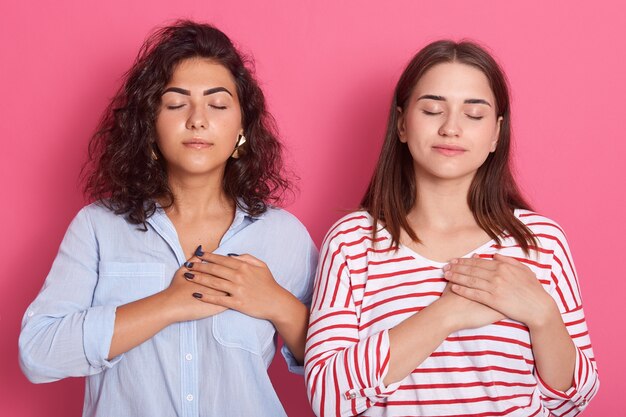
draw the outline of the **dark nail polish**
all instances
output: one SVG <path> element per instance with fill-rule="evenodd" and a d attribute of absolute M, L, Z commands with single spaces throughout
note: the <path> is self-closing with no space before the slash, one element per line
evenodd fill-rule
<path fill-rule="evenodd" d="M 235 256 L 239 256 L 239 254 L 233 253 L 229 253 L 226 255 L 230 257 Z"/>
<path fill-rule="evenodd" d="M 185 272 L 184 275 L 184 277 L 188 279 L 192 279 L 194 278 L 194 274 L 193 274 L 189 272 Z"/>
<path fill-rule="evenodd" d="M 202 294 L 198 293 L 194 293 L 192 294 L 193 296 L 194 297 L 198 299 L 202 298 Z"/>
<path fill-rule="evenodd" d="M 204 255 L 204 251 L 202 249 L 202 245 L 200 245 L 196 248 L 195 253 L 195 255 L 199 257 L 203 256 Z"/>
<path fill-rule="evenodd" d="M 184 264 L 185 267 L 189 269 L 193 268 L 194 263 L 192 262 L 186 261 Z"/>

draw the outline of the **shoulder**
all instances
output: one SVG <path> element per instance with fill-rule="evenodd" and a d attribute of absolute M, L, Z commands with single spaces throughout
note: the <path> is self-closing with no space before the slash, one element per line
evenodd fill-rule
<path fill-rule="evenodd" d="M 328 234 L 332 234 L 338 231 L 343 232 L 368 230 L 371 232 L 373 225 L 373 217 L 366 211 L 360 210 L 349 213 L 338 220 L 330 227 Z"/>
<path fill-rule="evenodd" d="M 372 241 L 374 218 L 366 211 L 361 210 L 353 212 L 344 216 L 338 220 L 331 226 L 324 239 L 323 245 L 327 245 L 338 246 L 342 244 L 348 243 L 356 245 L 361 244 L 366 245 L 371 245 Z M 384 228 L 379 223 L 378 228 L 378 234 L 382 240 L 386 240 L 386 233 Z"/>
<path fill-rule="evenodd" d="M 541 245 L 549 247 L 559 243 L 562 245 L 566 244 L 566 236 L 562 226 L 554 220 L 548 217 L 533 211 L 520 209 L 515 210 L 516 217 L 535 235 Z"/>
<path fill-rule="evenodd" d="M 307 229 L 298 218 L 286 210 L 281 208 L 273 207 L 269 207 L 263 214 L 258 217 L 257 223 L 264 228 L 268 228 L 284 236 L 305 238 L 310 240 L 310 236 Z"/>
<path fill-rule="evenodd" d="M 94 225 L 105 225 L 110 226 L 117 223 L 126 225 L 128 223 L 123 215 L 118 215 L 112 210 L 102 201 L 97 201 L 83 207 L 78 213 L 76 217 L 77 218 L 88 220 Z"/>
<path fill-rule="evenodd" d="M 78 225 L 80 227 L 89 229 L 93 235 L 104 237 L 112 237 L 119 236 L 120 233 L 135 233 L 142 229 L 142 225 L 134 224 L 128 222 L 125 216 L 121 214 L 116 214 L 112 209 L 107 207 L 103 202 L 99 201 L 84 206 L 76 215 L 70 227 Z"/>

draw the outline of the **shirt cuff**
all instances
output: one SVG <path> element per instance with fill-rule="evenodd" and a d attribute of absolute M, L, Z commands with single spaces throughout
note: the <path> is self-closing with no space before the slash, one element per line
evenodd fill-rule
<path fill-rule="evenodd" d="M 376 398 L 382 399 L 388 397 L 397 391 L 401 384 L 402 380 L 385 385 L 384 380 L 388 372 L 389 368 L 390 347 L 388 330 L 384 330 L 372 338 L 379 338 L 378 343 L 373 343 L 372 346 L 378 345 L 368 359 L 372 364 L 371 370 L 376 368 L 372 365 L 377 362 L 376 355 L 379 355 L 382 365 L 380 369 L 373 378 L 379 382 L 376 386 L 360 388 L 351 389 L 343 393 L 344 398 L 348 400 L 363 397 L 373 400 Z"/>
<path fill-rule="evenodd" d="M 376 397 L 379 398 L 384 398 L 388 397 L 394 393 L 400 386 L 402 381 L 395 382 L 385 386 L 381 378 L 381 382 L 378 386 L 374 387 L 358 389 L 352 389 L 345 392 L 344 395 L 345 399 L 349 400 L 361 397 L 372 398 Z"/>
<path fill-rule="evenodd" d="M 281 353 L 284 357 L 288 367 L 289 372 L 300 375 L 304 375 L 304 365 L 299 365 L 297 361 L 285 344 L 281 348 Z"/>
<path fill-rule="evenodd" d="M 92 367 L 101 370 L 105 368 L 111 368 L 122 359 L 123 355 L 119 355 L 111 360 L 107 360 L 111 344 L 114 329 L 116 306 L 107 305 L 91 307 L 86 313 L 83 325 L 83 333 L 84 337 L 83 342 L 85 353 L 87 360 Z"/>
<path fill-rule="evenodd" d="M 543 381 L 541 377 L 537 371 L 535 371 L 537 378 L 540 391 L 547 397 L 559 400 L 567 400 L 574 404 L 579 410 L 583 410 L 587 406 L 588 400 L 579 392 L 581 369 L 585 358 L 581 351 L 577 347 L 576 352 L 576 361 L 573 380 L 572 381 L 572 386 L 565 391 L 556 390 Z"/>

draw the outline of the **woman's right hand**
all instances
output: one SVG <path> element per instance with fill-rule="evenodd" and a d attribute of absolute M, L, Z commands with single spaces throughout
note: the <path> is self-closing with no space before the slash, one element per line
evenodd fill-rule
<path fill-rule="evenodd" d="M 116 310 L 115 322 L 113 335 L 107 358 L 111 359 L 135 347 L 152 337 L 164 328 L 174 323 L 205 318 L 220 313 L 227 308 L 204 302 L 199 302 L 192 294 L 200 290 L 206 294 L 213 293 L 219 295 L 225 295 L 220 291 L 208 288 L 188 280 L 183 276 L 189 270 L 183 265 L 176 272 L 168 288 L 151 296 L 120 306 Z M 188 261 L 201 262 L 199 258 L 194 257 Z"/>
<path fill-rule="evenodd" d="M 477 302 L 469 300 L 452 292 L 450 288 L 452 284 L 448 282 L 442 295 L 435 303 L 442 304 L 445 312 L 445 318 L 448 322 L 452 331 L 456 331 L 464 329 L 471 329 L 485 326 L 496 322 L 506 318 L 503 314 L 487 306 Z"/>
<path fill-rule="evenodd" d="M 216 305 L 204 302 L 199 302 L 192 294 L 200 292 L 204 294 L 215 295 L 227 295 L 224 292 L 207 287 L 185 278 L 185 274 L 190 273 L 188 268 L 183 265 L 176 271 L 169 287 L 162 292 L 167 308 L 170 313 L 170 319 L 172 323 L 177 322 L 195 320 L 205 318 L 217 314 L 226 310 L 226 307 Z M 187 262 L 202 262 L 199 258 L 194 256 Z M 201 274 L 203 273 L 194 270 L 194 274 Z"/>

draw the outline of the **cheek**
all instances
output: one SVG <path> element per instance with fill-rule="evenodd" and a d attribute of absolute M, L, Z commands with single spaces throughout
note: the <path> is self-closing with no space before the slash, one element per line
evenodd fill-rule
<path fill-rule="evenodd" d="M 168 139 L 172 135 L 184 128 L 184 123 L 179 120 L 180 118 L 173 115 L 167 114 L 169 115 L 159 115 L 155 122 L 155 126 L 156 136 L 157 141 L 163 141 Z"/>
<path fill-rule="evenodd" d="M 474 127 L 465 128 L 464 132 L 471 135 L 475 139 L 474 141 L 477 146 L 491 151 L 495 140 L 497 140 L 497 129 L 491 126 L 474 126 Z"/>

